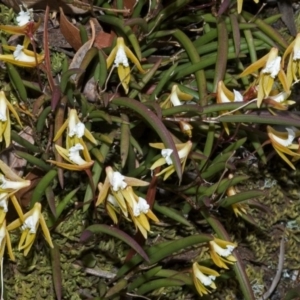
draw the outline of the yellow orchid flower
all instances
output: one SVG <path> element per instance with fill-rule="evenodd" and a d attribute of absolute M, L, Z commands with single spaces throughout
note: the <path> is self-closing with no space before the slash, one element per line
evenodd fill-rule
<path fill-rule="evenodd" d="M 16 210 L 18 215 L 21 220 L 24 220 L 22 209 L 15 195 L 11 193 L 10 194 L 6 193 L 0 193 L 0 225 L 2 224 L 5 219 L 6 215 L 6 214 L 8 211 L 8 199 L 10 198 Z"/>
<path fill-rule="evenodd" d="M 300 74 L 300 33 L 298 33 L 295 39 L 287 48 L 284 53 L 282 60 L 282 67 L 284 66 L 285 60 L 289 55 L 289 58 L 287 68 L 287 77 L 288 87 L 291 87 L 294 82 L 298 82 L 299 81 L 298 77 Z"/>
<path fill-rule="evenodd" d="M 291 91 L 286 92 L 284 91 L 281 92 L 276 94 L 275 95 L 272 91 L 269 97 L 265 99 L 266 103 L 270 104 L 275 108 L 279 110 L 286 110 L 289 108 L 287 107 L 296 103 L 296 102 L 292 100 L 288 100 L 289 95 L 290 97 Z"/>
<path fill-rule="evenodd" d="M 16 111 L 9 101 L 7 99 L 4 92 L 0 90 L 0 142 L 4 141 L 2 140 L 4 139 L 6 147 L 10 146 L 11 140 L 11 125 L 10 116 L 9 112 L 11 112 L 14 116 L 21 127 L 22 127 L 22 125 L 19 117 Z"/>
<path fill-rule="evenodd" d="M 244 203 L 242 203 L 238 202 L 240 203 L 235 203 L 231 205 L 232 208 L 236 217 L 241 216 L 244 214 L 247 214 L 248 205 Z M 226 193 L 228 197 L 233 196 L 237 194 L 236 188 L 233 186 L 232 186 L 227 189 Z M 230 174 L 228 176 L 229 179 L 232 179 L 234 175 Z"/>
<path fill-rule="evenodd" d="M 217 103 L 224 103 L 239 102 L 243 102 L 243 96 L 239 91 L 235 90 L 232 92 L 226 87 L 223 81 L 219 81 L 218 83 L 217 92 Z"/>
<path fill-rule="evenodd" d="M 15 229 L 21 226 L 22 234 L 18 246 L 18 250 L 24 250 L 24 256 L 26 256 L 30 250 L 34 242 L 39 225 L 41 225 L 42 230 L 44 234 L 46 240 L 52 249 L 54 248 L 48 227 L 47 226 L 44 218 L 41 212 L 41 204 L 37 202 L 31 210 L 27 212 L 24 216 L 24 222 L 20 219 L 15 220 L 7 226 L 7 230 L 10 231 Z"/>
<path fill-rule="evenodd" d="M 9 256 L 12 261 L 15 261 L 15 257 L 13 253 L 11 244 L 10 237 L 8 231 L 6 227 L 6 220 L 4 220 L 2 224 L 0 226 L 0 260 L 1 262 L 4 254 L 5 248 L 7 246 Z"/>
<path fill-rule="evenodd" d="M 0 30 L 2 30 L 10 34 L 26 35 L 25 36 L 25 37 L 23 45 L 26 50 L 28 46 L 33 37 L 34 34 L 40 25 L 41 24 L 41 20 L 40 18 L 38 22 L 33 22 L 33 9 L 26 9 L 26 6 L 24 12 L 22 5 L 20 5 L 20 11 L 16 18 L 17 26 L 5 25 L 0 25 Z"/>
<path fill-rule="evenodd" d="M 236 262 L 236 261 L 235 257 L 231 254 L 233 250 L 237 247 L 237 244 L 231 242 L 216 238 L 213 238 L 215 239 L 209 242 L 210 255 L 213 261 L 218 267 L 228 269 L 228 266 L 225 264 L 232 264 Z"/>
<path fill-rule="evenodd" d="M 179 125 L 181 132 L 188 136 L 190 138 L 192 138 L 192 130 L 193 128 L 191 124 L 187 122 L 180 120 L 179 123 Z"/>
<path fill-rule="evenodd" d="M 279 92 L 276 88 L 270 92 L 270 93 L 268 97 L 264 99 L 265 103 L 277 109 L 278 110 L 287 110 L 289 106 L 295 104 L 295 101 L 287 99 L 290 95 L 291 93 L 290 89 L 288 92 L 284 91 Z M 259 87 L 254 85 L 255 86 L 251 86 L 248 90 L 250 92 L 246 92 L 243 97 L 244 97 L 244 102 L 246 97 L 246 102 L 249 101 L 257 100 L 257 92 L 255 91 L 258 91 Z M 272 114 L 275 114 L 272 109 L 269 106 L 268 108 Z"/>
<path fill-rule="evenodd" d="M 7 211 L 8 211 L 8 202 L 9 194 L 7 193 L 0 193 L 0 225 L 2 224 L 5 219 Z"/>
<path fill-rule="evenodd" d="M 231 205 L 233 210 L 236 217 L 242 216 L 247 214 L 247 210 L 249 209 L 248 205 L 244 203 L 236 203 Z"/>
<path fill-rule="evenodd" d="M 298 153 L 291 150 L 293 150 L 297 151 L 299 148 L 299 144 L 293 144 L 293 140 L 294 140 L 296 136 L 299 136 L 299 130 L 298 132 L 296 128 L 286 128 L 287 132 L 281 132 L 277 131 L 270 126 L 267 126 L 267 132 L 273 147 L 280 157 L 294 170 L 296 169 L 292 162 L 287 158 L 285 154 L 287 154 L 295 158 L 300 158 L 300 153 Z"/>
<path fill-rule="evenodd" d="M 161 108 L 165 109 L 169 108 L 173 106 L 177 106 L 182 105 L 181 101 L 191 101 L 193 98 L 193 96 L 191 95 L 180 91 L 178 85 L 174 84 L 172 87 L 170 95 L 167 98 L 164 102 L 160 104 Z"/>
<path fill-rule="evenodd" d="M 217 90 L 217 103 L 224 103 L 239 102 L 243 102 L 243 96 L 239 91 L 235 90 L 232 92 L 226 87 L 223 81 L 219 81 L 218 83 Z M 229 131 L 228 124 L 223 122 L 223 125 L 226 132 L 229 136 Z M 222 111 L 221 114 L 224 113 L 226 113 L 226 111 Z"/>
<path fill-rule="evenodd" d="M 16 174 L 1 160 L 0 161 L 0 170 L 1 170 L 3 174 L 0 174 L 0 193 L 15 193 L 21 189 L 29 186 L 31 182 L 32 181 L 23 179 Z"/>
<path fill-rule="evenodd" d="M 22 67 L 26 67 L 33 68 L 40 64 L 41 64 L 44 59 L 44 54 L 36 54 L 32 51 L 25 49 L 24 46 L 19 45 L 15 46 L 1 45 L 4 49 L 13 51 L 13 54 L 8 54 L 0 55 L 0 60 L 9 63 Z"/>
<path fill-rule="evenodd" d="M 278 48 L 273 47 L 268 54 L 263 57 L 245 69 L 240 75 L 242 77 L 250 74 L 261 68 L 262 69 L 257 80 L 258 84 L 257 106 L 260 107 L 261 103 L 262 103 L 263 99 L 269 96 L 274 84 L 274 80 L 277 76 L 282 85 L 284 89 L 284 91 L 288 93 L 290 89 L 288 83 L 286 76 L 281 66 L 281 58 L 278 54 Z"/>
<path fill-rule="evenodd" d="M 85 149 L 83 145 L 79 143 L 77 143 L 72 147 L 68 149 L 64 149 L 58 145 L 54 145 L 57 151 L 68 163 L 64 163 L 56 161 L 51 160 L 47 160 L 47 162 L 49 162 L 58 166 L 59 167 L 70 170 L 75 171 L 80 171 L 88 169 L 94 164 L 94 161 L 90 160 L 88 154 L 88 157 L 84 157 L 84 159 L 81 157 L 79 152 Z M 83 154 L 85 154 L 84 151 Z"/>
<path fill-rule="evenodd" d="M 145 239 L 147 239 L 147 234 L 150 230 L 150 226 L 148 218 L 155 222 L 159 222 L 158 218 L 155 215 L 150 208 L 149 204 L 147 202 L 145 198 L 139 197 L 134 193 L 132 188 L 128 188 L 128 193 L 130 196 L 127 201 L 127 206 L 131 219 L 135 225 L 137 229 L 141 232 Z"/>
<path fill-rule="evenodd" d="M 216 289 L 216 285 L 215 285 L 214 281 L 220 274 L 216 271 L 214 270 L 200 265 L 196 262 L 194 262 L 192 268 L 192 278 L 195 286 L 200 296 L 206 295 L 212 292 L 207 288 L 209 287 L 212 289 Z"/>
<path fill-rule="evenodd" d="M 150 143 L 149 145 L 154 148 L 158 149 L 162 149 L 161 152 L 162 157 L 157 160 L 150 168 L 152 171 L 156 168 L 165 164 L 170 165 L 164 169 L 155 176 L 159 176 L 163 174 L 164 174 L 164 176 L 163 180 L 166 180 L 171 174 L 175 172 L 175 168 L 171 159 L 172 149 L 166 149 L 163 143 Z M 185 142 L 187 143 L 175 144 L 181 163 L 182 167 L 182 171 L 184 171 L 185 166 L 187 158 L 192 148 L 192 142 L 190 141 Z"/>
<path fill-rule="evenodd" d="M 67 119 L 62 126 L 58 131 L 55 136 L 53 140 L 54 142 L 58 140 L 64 131 L 67 130 L 66 145 L 66 149 L 68 150 L 72 147 L 79 143 L 80 144 L 84 147 L 83 151 L 85 159 L 88 161 L 92 160 L 91 159 L 87 147 L 83 140 L 83 137 L 85 137 L 92 143 L 96 145 L 97 145 L 97 142 L 91 133 L 79 119 L 77 112 L 75 109 L 70 109 L 69 114 Z"/>
<path fill-rule="evenodd" d="M 243 0 L 237 0 L 237 8 L 238 14 L 240 14 L 242 10 L 243 4 Z M 252 0 L 256 3 L 259 3 L 259 0 Z"/>
<path fill-rule="evenodd" d="M 3 174 L 0 173 L 0 224 L 2 223 L 8 209 L 8 198 L 10 198 L 15 208 L 20 219 L 24 221 L 23 213 L 17 199 L 14 194 L 18 192 L 21 189 L 30 186 L 31 182 L 32 181 L 23 179 L 16 174 L 0 159 L 0 169 Z"/>
<path fill-rule="evenodd" d="M 117 67 L 118 71 L 118 75 L 126 94 L 128 93 L 129 89 L 128 85 L 130 81 L 130 69 L 129 65 L 128 58 L 135 64 L 138 69 L 142 74 L 146 73 L 146 72 L 141 66 L 139 61 L 135 55 L 132 52 L 125 44 L 124 40 L 121 36 L 117 38 L 117 43 L 116 45 L 111 52 L 106 61 L 107 65 L 107 69 L 109 69 L 112 65 L 114 62 L 114 66 Z"/>
<path fill-rule="evenodd" d="M 114 223 L 118 223 L 116 212 L 121 211 L 126 218 L 130 218 L 138 229 L 146 239 L 147 237 L 147 233 L 150 229 L 148 218 L 153 220 L 155 222 L 159 221 L 150 208 L 149 205 L 145 199 L 136 195 L 132 187 L 139 186 L 146 186 L 150 183 L 131 177 L 127 177 L 118 172 L 113 170 L 109 165 L 106 169 L 106 177 L 104 184 L 100 183 L 98 184 L 99 194 L 96 204 L 97 207 L 106 200 L 106 208 Z"/>
<path fill-rule="evenodd" d="M 30 184 L 30 180 L 24 180 L 20 178 L 20 180 L 18 181 L 13 181 L 9 180 L 2 174 L 0 174 L 0 183 L 1 181 L 0 188 L 0 193 L 2 193 L 7 191 L 15 193 L 19 190 L 23 188 L 28 187 Z"/>
<path fill-rule="evenodd" d="M 67 149 L 71 148 L 72 147 L 77 143 L 81 142 L 82 138 L 85 137 L 92 143 L 96 145 L 97 145 L 97 142 L 91 133 L 79 119 L 76 109 L 69 109 L 69 114 L 67 119 L 59 130 L 56 134 L 53 140 L 54 142 L 61 136 L 63 132 L 67 129 L 67 136 L 66 145 Z"/>

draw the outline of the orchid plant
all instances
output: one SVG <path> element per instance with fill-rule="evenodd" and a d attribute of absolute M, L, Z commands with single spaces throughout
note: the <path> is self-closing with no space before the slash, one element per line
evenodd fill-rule
<path fill-rule="evenodd" d="M 126 276 L 126 285 L 121 287 L 122 292 L 138 296 L 151 292 L 153 286 L 161 286 L 159 298 L 165 293 L 163 279 L 170 279 L 166 285 L 191 286 L 201 297 L 216 292 L 219 282 L 234 272 L 247 300 L 251 298 L 252 289 L 239 257 L 235 253 L 239 243 L 229 241 L 236 238 L 224 224 L 227 219 L 221 214 L 228 196 L 236 201 L 240 194 L 231 180 L 243 181 L 242 175 L 232 175 L 246 160 L 240 153 L 246 145 L 256 150 L 250 155 L 264 157 L 264 146 L 268 142 L 289 167 L 296 171 L 300 153 L 298 128 L 283 124 L 292 106 L 296 107 L 293 113 L 297 115 L 297 101 L 293 101 L 293 87 L 300 79 L 300 33 L 288 47 L 283 46 L 277 35 L 270 43 L 268 33 L 272 30 L 253 16 L 253 21 L 242 12 L 243 0 L 215 2 L 212 8 L 226 8 L 216 19 L 214 14 L 203 15 L 200 9 L 187 17 L 183 15 L 192 9 L 183 4 L 191 1 L 172 2 L 159 5 L 151 2 L 144 6 L 143 1 L 137 1 L 128 12 L 122 9 L 122 0 L 114 7 L 106 0 L 100 14 L 95 14 L 95 22 L 101 21 L 116 39 L 115 47 L 101 49 L 100 37 L 91 21 L 91 38 L 76 53 L 68 50 L 60 71 L 52 75 L 50 63 L 54 57 L 35 49 L 34 35 L 41 23 L 34 21 L 33 10 L 22 6 L 15 20 L 16 26 L 0 24 L 0 29 L 9 34 L 23 35 L 25 39 L 9 45 L 3 40 L 0 59 L 9 68 L 13 64 L 20 67 L 48 69 L 47 77 L 38 73 L 39 88 L 34 81 L 36 74 L 23 69 L 13 82 L 0 92 L 0 139 L 2 150 L 18 155 L 26 163 L 21 167 L 29 173 L 18 176 L 9 165 L 0 160 L 0 260 L 5 259 L 5 251 L 14 262 L 14 238 L 9 237 L 18 233 L 18 248 L 29 261 L 31 252 L 35 258 L 40 231 L 50 248 L 54 272 L 60 272 L 58 254 L 63 247 L 51 240 L 60 235 L 80 246 L 80 253 L 74 248 L 78 259 L 87 251 L 100 251 L 105 242 L 105 252 L 113 252 L 117 238 L 131 248 L 118 262 L 117 279 Z M 241 222 L 253 212 L 249 209 L 250 201 L 238 201 L 227 205 L 235 213 L 234 222 Z M 184 252 L 186 248 L 197 254 L 183 266 L 177 265 L 166 269 L 170 257 Z M 84 236 L 100 233 L 110 235 L 112 243 L 103 237 L 96 247 L 83 244 Z M 103 297 L 118 296 L 121 280 L 115 285 L 105 281 Z M 62 233 L 66 222 L 74 228 L 88 227 L 81 238 Z M 15 128 L 23 128 L 23 124 L 32 130 L 30 134 L 34 141 L 30 143 Z M 226 35 L 229 40 L 210 53 L 216 40 Z M 270 51 L 260 59 L 255 59 L 255 48 Z M 10 203 L 18 213 L 16 219 L 10 223 Z M 249 27 L 255 33 L 263 28 L 264 35 L 254 34 L 252 49 Z M 235 22 L 241 22 L 245 29 L 245 37 L 238 34 L 239 27 Z M 257 41 L 257 36 L 273 45 L 268 48 Z M 86 38 L 84 25 L 80 29 L 82 41 Z M 19 90 L 23 102 L 15 105 Z M 56 293 L 61 283 L 53 279 Z M 187 19 L 198 20 L 193 25 L 185 23 Z M 23 203 L 22 194 L 26 190 L 27 202 Z M 83 171 L 89 176 L 88 180 L 77 171 Z M 83 270 L 98 272 L 97 267 Z M 118 77 L 111 75 L 116 67 Z M 115 253 L 109 253 L 110 258 L 115 259 Z M 126 44 L 128 40 L 132 46 L 132 51 Z M 224 58 L 233 62 L 226 65 Z M 48 30 L 44 35 L 46 46 Z M 296 123 L 291 117 L 288 123 Z M 54 101 L 60 104 L 53 108 Z M 142 259 L 148 262 L 143 267 Z M 252 62 L 249 66 L 249 52 Z M 137 70 L 141 74 L 133 76 Z"/>

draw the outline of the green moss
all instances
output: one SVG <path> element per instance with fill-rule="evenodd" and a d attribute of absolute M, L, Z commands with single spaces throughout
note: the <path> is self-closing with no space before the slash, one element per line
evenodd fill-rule
<path fill-rule="evenodd" d="M 15 14 L 13 10 L 10 8 L 9 8 L 3 4 L 0 4 L 0 8 L 1 24 L 6 25 L 12 25 L 12 23 L 14 23 Z"/>
<path fill-rule="evenodd" d="M 53 52 L 51 56 L 51 66 L 52 72 L 54 72 L 56 74 L 60 73 L 62 70 L 63 63 L 66 58 L 67 58 L 65 54 L 63 53 Z"/>

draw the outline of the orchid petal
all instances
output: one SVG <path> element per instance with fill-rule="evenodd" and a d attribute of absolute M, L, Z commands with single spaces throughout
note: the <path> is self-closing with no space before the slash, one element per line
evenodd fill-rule
<path fill-rule="evenodd" d="M 130 81 L 130 68 L 128 67 L 124 67 L 124 66 L 120 64 L 118 67 L 118 72 L 119 78 L 124 89 L 126 94 L 128 93 L 129 89 L 128 85 Z"/>
<path fill-rule="evenodd" d="M 133 186 L 148 186 L 149 184 L 150 183 L 139 179 L 137 179 L 133 177 L 129 177 L 125 176 L 124 180 L 128 185 Z"/>
<path fill-rule="evenodd" d="M 96 207 L 100 205 L 105 199 L 108 193 L 109 189 L 110 186 L 108 177 L 106 177 L 104 184 L 100 183 L 98 185 L 99 193 L 98 198 L 95 205 Z"/>
<path fill-rule="evenodd" d="M 149 143 L 150 146 L 157 149 L 164 149 L 165 147 L 166 146 L 162 143 Z"/>
<path fill-rule="evenodd" d="M 12 261 L 15 261 L 15 257 L 12 250 L 11 242 L 9 234 L 7 228 L 6 230 L 6 244 L 9 256 Z"/>
<path fill-rule="evenodd" d="M 96 145 L 98 144 L 96 140 L 89 130 L 85 128 L 84 132 L 84 136 L 92 143 Z"/>
<path fill-rule="evenodd" d="M 62 134 L 66 129 L 68 125 L 68 119 L 67 119 L 60 128 L 57 132 L 53 140 L 54 142 L 58 140 L 61 136 Z"/>
<path fill-rule="evenodd" d="M 46 240 L 51 248 L 54 248 L 49 230 L 47 226 L 44 218 L 42 214 L 41 213 L 39 221 L 43 232 Z"/>
<path fill-rule="evenodd" d="M 290 160 L 282 153 L 284 151 L 278 150 L 278 149 L 274 147 L 275 150 L 282 159 L 294 170 L 296 170 L 295 166 L 294 166 Z"/>
<path fill-rule="evenodd" d="M 125 52 L 127 56 L 136 66 L 140 72 L 140 73 L 145 74 L 146 72 L 142 67 L 139 61 L 130 49 L 126 46 L 125 47 Z"/>
<path fill-rule="evenodd" d="M 109 69 L 112 65 L 114 61 L 117 51 L 117 50 L 116 46 L 111 52 L 107 58 L 106 62 L 107 64 L 107 69 Z"/>
<path fill-rule="evenodd" d="M 239 77 L 243 77 L 252 73 L 253 73 L 264 66 L 268 60 L 269 54 L 267 54 L 261 58 L 246 68 L 239 76 Z"/>
<path fill-rule="evenodd" d="M 285 92 L 289 92 L 290 89 L 289 86 L 287 78 L 283 70 L 280 70 L 278 74 L 278 78 L 281 83 L 283 87 Z"/>
<path fill-rule="evenodd" d="M 117 224 L 118 222 L 117 216 L 115 212 L 115 210 L 112 206 L 108 204 L 107 206 L 106 204 L 106 208 L 108 213 L 110 217 L 113 221 L 114 224 Z"/>
<path fill-rule="evenodd" d="M 177 92 L 178 98 L 182 101 L 191 101 L 193 98 L 193 96 L 189 94 L 182 92 L 178 87 L 177 85 Z"/>
<path fill-rule="evenodd" d="M 162 158 L 159 158 L 156 162 L 151 165 L 150 169 L 153 170 L 158 167 L 163 165 L 166 164 L 166 159 L 164 157 L 160 157 Z M 157 175 L 158 177 L 158 174 Z"/>
<path fill-rule="evenodd" d="M 87 163 L 82 165 L 78 165 L 63 163 L 51 160 L 47 160 L 47 162 L 49 162 L 61 168 L 62 168 L 73 171 L 80 171 L 88 169 L 94 164 L 94 161 L 87 162 Z"/>

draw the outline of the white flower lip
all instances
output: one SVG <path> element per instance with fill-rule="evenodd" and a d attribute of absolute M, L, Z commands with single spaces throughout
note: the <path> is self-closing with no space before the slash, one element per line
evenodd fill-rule
<path fill-rule="evenodd" d="M 190 149 L 191 149 L 189 144 L 186 144 L 182 149 L 178 151 L 178 155 L 180 159 L 182 159 L 186 157 L 187 157 L 187 156 L 189 153 Z"/>
<path fill-rule="evenodd" d="M 112 187 L 113 191 L 117 192 L 118 191 L 121 189 L 125 189 L 127 187 L 127 183 L 124 181 L 125 177 L 119 172 L 115 171 L 117 172 L 113 172 L 112 176 L 109 179 L 110 183 Z"/>
<path fill-rule="evenodd" d="M 279 56 L 274 59 L 274 60 L 267 62 L 267 64 L 263 70 L 262 69 L 262 73 L 266 74 L 266 73 L 270 74 L 271 77 L 274 78 L 277 76 L 280 70 L 280 67 L 281 57 Z"/>
<path fill-rule="evenodd" d="M 7 198 L 3 198 L 5 199 L 1 199 L 0 202 L 0 207 L 2 207 L 4 212 L 6 212 L 4 213 L 8 212 L 8 203 Z"/>
<path fill-rule="evenodd" d="M 161 151 L 161 155 L 165 158 L 166 162 L 168 165 L 172 165 L 173 163 L 171 157 L 170 157 L 173 151 L 172 149 L 162 149 Z"/>
<path fill-rule="evenodd" d="M 69 130 L 69 134 L 68 132 L 69 137 L 73 137 L 75 134 L 78 138 L 82 138 L 84 136 L 85 126 L 82 122 L 79 122 L 71 128 Z"/>
<path fill-rule="evenodd" d="M 73 162 L 78 165 L 82 165 L 86 163 L 86 161 L 80 157 L 79 151 L 84 149 L 82 145 L 79 143 L 77 143 L 77 144 L 69 149 L 69 153 L 68 156 L 72 162 Z"/>
<path fill-rule="evenodd" d="M 129 67 L 128 57 L 127 59 L 127 57 L 123 46 L 119 46 L 117 50 L 117 52 L 115 58 L 114 63 L 116 67 L 119 67 L 119 64 L 121 64 L 125 67 Z"/>
<path fill-rule="evenodd" d="M 2 207 L 4 212 L 7 213 L 8 211 L 8 193 L 1 193 L 0 196 L 0 207 Z"/>
<path fill-rule="evenodd" d="M 4 239 L 6 235 L 5 226 L 2 224 L 0 228 L 0 247 L 1 247 L 3 239 Z"/>
<path fill-rule="evenodd" d="M 191 125 L 187 124 L 189 123 L 184 123 L 183 125 L 183 129 L 186 130 L 190 130 L 191 129 Z"/>
<path fill-rule="evenodd" d="M 37 229 L 37 223 L 38 225 L 40 215 L 38 214 L 41 212 L 37 211 L 34 211 L 32 215 L 25 219 L 25 220 L 21 228 L 23 231 L 27 229 L 29 229 L 29 232 L 33 234 L 35 234 Z"/>
<path fill-rule="evenodd" d="M 176 89 L 172 89 L 171 96 L 170 94 L 170 99 L 173 105 L 174 106 L 178 106 L 182 105 L 181 101 L 179 99 L 177 94 Z"/>
<path fill-rule="evenodd" d="M 138 205 L 140 209 L 141 212 L 147 214 L 149 210 L 149 205 L 145 199 L 141 197 L 138 197 Z"/>
<path fill-rule="evenodd" d="M 1 97 L 0 102 L 0 121 L 4 122 L 7 121 L 7 115 L 6 117 L 7 111 L 7 105 L 6 100 Z"/>
<path fill-rule="evenodd" d="M 201 282 L 204 286 L 210 286 L 216 278 L 216 276 L 211 275 L 207 276 L 202 273 L 198 268 L 195 268 L 195 275 Z"/>
<path fill-rule="evenodd" d="M 279 94 L 272 96 L 270 96 L 268 97 L 275 101 L 279 103 L 282 103 L 283 102 L 288 98 L 289 94 L 290 93 L 288 93 L 284 91 L 282 92 L 279 93 Z"/>
<path fill-rule="evenodd" d="M 16 48 L 13 54 L 14 54 L 15 59 L 21 55 L 22 51 L 24 48 L 24 46 L 18 44 L 16 47 Z"/>
<path fill-rule="evenodd" d="M 6 179 L 3 175 L 4 174 L 0 174 L 0 180 L 2 183 L 0 184 L 0 188 L 6 190 L 6 189 L 11 190 L 9 189 L 16 190 L 26 187 L 27 185 L 28 187 L 28 181 L 18 181 L 20 182 L 15 181 L 11 181 Z"/>
<path fill-rule="evenodd" d="M 243 95 L 238 91 L 234 89 L 233 90 L 234 98 L 233 102 L 243 102 Z M 221 90 L 220 94 L 221 102 L 224 103 L 230 103 L 233 101 L 230 101 L 222 89 Z"/>
<path fill-rule="evenodd" d="M 144 198 L 138 197 L 138 202 L 136 202 L 134 201 L 133 213 L 135 217 L 138 217 L 141 213 L 146 214 L 147 214 L 149 210 L 149 206 L 147 202 Z"/>
<path fill-rule="evenodd" d="M 295 61 L 300 59 L 300 50 L 296 50 L 298 51 L 294 51 L 293 56 L 293 60 Z"/>
<path fill-rule="evenodd" d="M 220 90 L 220 97 L 221 103 L 227 103 L 231 102 L 225 94 L 223 90 L 221 88 Z"/>
<path fill-rule="evenodd" d="M 233 88 L 234 98 L 234 102 L 243 102 L 243 95 L 238 91 L 234 89 Z"/>
<path fill-rule="evenodd" d="M 119 205 L 116 199 L 113 195 L 109 194 L 108 193 L 107 200 L 107 201 L 113 205 L 113 206 L 118 207 L 119 207 Z"/>
<path fill-rule="evenodd" d="M 226 257 L 232 254 L 233 249 L 234 251 L 235 246 L 231 245 L 226 245 L 226 249 L 223 248 L 219 246 L 216 242 L 212 241 L 210 243 L 212 246 L 215 252 L 219 255 L 223 257 Z"/>
<path fill-rule="evenodd" d="M 288 132 L 288 137 L 287 139 L 283 139 L 279 137 L 274 134 L 272 134 L 272 138 L 281 145 L 286 147 L 290 146 L 295 138 L 295 133 L 294 129 L 290 128 L 286 128 L 286 129 Z"/>
<path fill-rule="evenodd" d="M 34 63 L 35 61 L 35 57 L 28 56 L 28 55 L 23 52 L 23 48 L 25 48 L 21 45 L 17 45 L 15 51 L 13 53 L 14 59 L 17 61 L 21 61 L 30 63 Z"/>
<path fill-rule="evenodd" d="M 20 11 L 17 17 L 16 18 L 17 23 L 20 27 L 24 25 L 33 20 L 33 9 L 27 9 L 27 7 L 23 6 L 25 7 L 25 11 L 23 11 L 23 9 L 22 5 L 19 5 L 20 9 Z"/>

